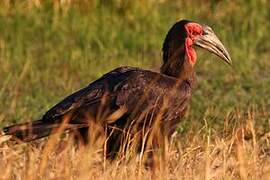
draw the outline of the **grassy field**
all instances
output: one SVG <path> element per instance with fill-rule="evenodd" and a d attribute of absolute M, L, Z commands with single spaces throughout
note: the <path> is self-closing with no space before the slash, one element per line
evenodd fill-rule
<path fill-rule="evenodd" d="M 7 178 L 35 179 L 36 174 L 44 178 L 43 174 L 47 173 L 47 178 L 87 179 L 92 176 L 101 179 L 105 178 L 136 179 L 160 178 L 169 179 L 210 179 L 214 176 L 218 179 L 266 179 L 270 177 L 270 35 L 270 13 L 269 0 L 247 0 L 226 1 L 204 0 L 180 1 L 159 0 L 155 1 L 109 0 L 98 0 L 80 1 L 70 0 L 54 1 L 50 0 L 14 1 L 5 0 L 0 2 L 0 122 L 0 127 L 13 123 L 38 119 L 53 105 L 70 93 L 80 88 L 116 67 L 126 65 L 158 70 L 161 62 L 161 45 L 168 30 L 178 19 L 189 19 L 210 25 L 231 53 L 233 68 L 229 67 L 205 51 L 198 49 L 198 61 L 196 68 L 198 79 L 198 88 L 194 91 L 192 102 L 185 121 L 179 125 L 178 134 L 167 152 L 167 159 L 161 163 L 162 168 L 155 175 L 139 167 L 136 159 L 118 163 L 122 160 L 111 163 L 98 158 L 94 151 L 86 150 L 82 153 L 74 153 L 74 147 L 68 145 L 65 151 L 57 154 L 53 149 L 48 161 L 49 152 L 42 158 L 43 149 L 35 144 L 11 146 L 7 143 L 0 146 L 0 173 Z"/>

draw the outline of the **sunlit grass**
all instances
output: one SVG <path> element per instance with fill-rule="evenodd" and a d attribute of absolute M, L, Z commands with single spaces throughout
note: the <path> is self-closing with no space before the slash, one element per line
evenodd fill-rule
<path fill-rule="evenodd" d="M 45 141 L 43 140 L 27 144 L 15 144 L 11 142 L 7 142 L 1 145 L 0 162 L 1 167 L 0 172 L 3 179 L 35 179 L 38 177 L 42 179 L 107 179 L 190 179 L 268 179 L 270 176 L 270 161 L 269 150 L 270 133 L 259 134 L 254 126 L 255 119 L 260 115 L 249 110 L 247 117 L 236 111 L 223 121 L 229 122 L 237 120 L 245 123 L 235 123 L 232 125 L 226 124 L 221 132 L 215 132 L 210 130 L 206 121 L 203 128 L 199 131 L 195 132 L 191 129 L 184 135 L 174 135 L 172 139 L 165 146 L 165 153 L 160 153 L 156 152 L 154 159 L 155 164 L 151 171 L 146 169 L 139 154 L 130 156 L 128 152 L 123 154 L 113 161 L 109 160 L 104 157 L 103 148 L 94 145 L 95 143 L 85 147 L 79 147 L 68 135 L 59 142 L 59 135 L 54 135 Z"/>

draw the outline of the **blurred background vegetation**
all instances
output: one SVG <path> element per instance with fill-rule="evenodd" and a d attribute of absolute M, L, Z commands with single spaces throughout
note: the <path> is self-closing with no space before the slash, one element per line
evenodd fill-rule
<path fill-rule="evenodd" d="M 239 117 L 254 117 L 255 123 L 259 131 L 270 131 L 270 36 L 270 0 L 188 0 L 148 0 L 38 0 L 1 0 L 0 5 L 0 119 L 2 126 L 15 122 L 29 121 L 40 118 L 50 107 L 72 92 L 83 87 L 103 74 L 119 66 L 137 66 L 158 71 L 161 61 L 161 49 L 163 40 L 169 28 L 177 21 L 181 19 L 187 19 L 204 23 L 212 27 L 230 52 L 233 62 L 233 68 L 229 67 L 207 52 L 197 49 L 199 56 L 196 68 L 198 79 L 198 86 L 194 93 L 190 109 L 185 121 L 179 126 L 179 132 L 184 132 L 188 129 L 197 130 L 209 130 L 217 131 L 224 128 L 225 124 L 234 125 L 240 122 Z"/>

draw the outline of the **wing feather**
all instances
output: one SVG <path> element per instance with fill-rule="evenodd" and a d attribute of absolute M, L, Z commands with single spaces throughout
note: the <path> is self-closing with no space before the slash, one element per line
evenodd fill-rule
<path fill-rule="evenodd" d="M 129 76 L 128 72 L 138 70 L 138 68 L 126 67 L 120 67 L 104 75 L 99 79 L 90 84 L 86 87 L 72 94 L 54 106 L 44 114 L 43 119 L 44 120 L 52 120 L 65 114 L 73 110 L 75 110 L 79 108 L 84 105 L 94 103 L 100 101 L 102 97 L 106 94 L 106 91 L 113 93 L 112 91 L 124 80 Z"/>

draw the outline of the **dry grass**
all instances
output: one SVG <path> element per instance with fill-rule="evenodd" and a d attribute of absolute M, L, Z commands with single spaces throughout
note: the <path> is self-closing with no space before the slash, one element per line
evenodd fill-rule
<path fill-rule="evenodd" d="M 0 173 L 3 179 L 42 179 L 270 179 L 270 132 L 261 134 L 255 130 L 254 123 L 257 115 L 249 112 L 247 116 L 237 115 L 243 123 L 239 125 L 234 125 L 229 131 L 225 126 L 223 132 L 213 132 L 203 133 L 199 131 L 195 132 L 191 130 L 181 137 L 177 134 L 166 144 L 164 153 L 156 152 L 154 157 L 155 167 L 151 170 L 146 170 L 139 153 L 135 155 L 131 155 L 127 152 L 123 154 L 113 161 L 106 159 L 103 155 L 103 148 L 93 143 L 86 147 L 79 146 L 70 138 L 72 134 L 67 134 L 59 139 L 59 135 L 53 135 L 49 139 L 36 141 L 28 144 L 9 142 L 2 143 L 0 151 Z M 231 116 L 236 116 L 236 113 Z"/>

